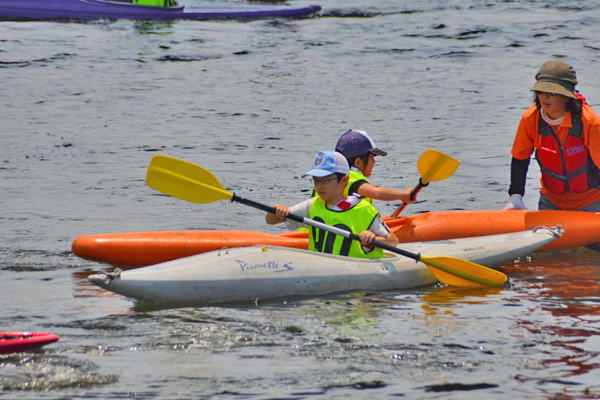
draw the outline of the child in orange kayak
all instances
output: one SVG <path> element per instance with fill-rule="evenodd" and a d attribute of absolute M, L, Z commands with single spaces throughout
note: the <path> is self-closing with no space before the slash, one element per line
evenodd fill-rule
<path fill-rule="evenodd" d="M 388 201 L 400 200 L 407 204 L 415 202 L 417 198 L 412 198 L 413 188 L 408 188 L 402 191 L 371 185 L 367 179 L 371 176 L 372 170 L 375 164 L 375 156 L 386 156 L 388 153 L 378 148 L 366 132 L 357 130 L 349 130 L 342 135 L 338 141 L 336 146 L 335 151 L 341 153 L 347 160 L 350 167 L 349 182 L 345 192 L 346 196 L 357 193 L 368 201 L 372 203 L 372 199 Z"/>
<path fill-rule="evenodd" d="M 312 165 L 312 169 L 302 176 L 313 176 L 312 181 L 318 196 L 309 199 L 290 208 L 281 204 L 274 205 L 277 214 L 267 213 L 265 221 L 269 224 L 275 224 L 285 222 L 288 229 L 295 230 L 304 225 L 285 219 L 290 213 L 314 220 L 359 234 L 361 242 L 357 242 L 345 237 L 313 227 L 309 227 L 309 250 L 326 253 L 363 258 L 383 258 L 383 250 L 369 245 L 374 239 L 392 246 L 398 245 L 398 239 L 381 220 L 379 214 L 371 204 L 361 197 L 356 195 L 348 196 L 344 194 L 349 178 L 349 169 L 347 161 L 342 154 L 332 151 L 326 151 L 318 154 Z"/>

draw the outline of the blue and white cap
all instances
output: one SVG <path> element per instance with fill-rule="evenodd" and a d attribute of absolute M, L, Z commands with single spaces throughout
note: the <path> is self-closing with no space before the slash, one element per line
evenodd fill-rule
<path fill-rule="evenodd" d="M 345 157 L 340 153 L 333 151 L 326 151 L 318 153 L 312 164 L 312 169 L 302 176 L 303 177 L 307 176 L 324 177 L 336 173 L 341 173 L 345 175 L 349 175 L 349 166 Z"/>
<path fill-rule="evenodd" d="M 353 130 L 349 130 L 342 135 L 338 141 L 335 150 L 343 154 L 348 159 L 362 155 L 370 152 L 376 155 L 382 156 L 386 156 L 388 153 L 378 148 L 370 137 L 365 131 Z"/>

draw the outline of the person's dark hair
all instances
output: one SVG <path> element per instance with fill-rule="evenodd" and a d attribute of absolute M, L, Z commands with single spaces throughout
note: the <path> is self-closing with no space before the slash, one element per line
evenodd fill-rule
<path fill-rule="evenodd" d="M 363 163 L 367 164 L 369 160 L 369 156 L 371 152 L 367 152 L 367 153 L 354 157 L 347 159 L 350 168 L 355 166 L 355 162 L 357 159 L 361 159 L 363 162 Z"/>
<path fill-rule="evenodd" d="M 335 174 L 337 178 L 338 184 L 346 175 L 347 174 L 340 173 L 335 173 Z"/>
<path fill-rule="evenodd" d="M 569 97 L 567 102 L 566 105 L 566 111 L 571 111 L 572 113 L 581 114 L 583 102 L 579 99 L 571 98 Z M 542 109 L 539 99 L 536 93 L 534 93 L 534 101 L 539 111 Z"/>

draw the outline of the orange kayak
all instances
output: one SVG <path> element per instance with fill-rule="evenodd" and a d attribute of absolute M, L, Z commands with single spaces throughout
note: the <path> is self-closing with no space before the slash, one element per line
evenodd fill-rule
<path fill-rule="evenodd" d="M 385 219 L 388 225 L 402 243 L 430 241 L 482 236 L 530 230 L 540 226 L 552 227 L 561 226 L 565 231 L 564 235 L 538 250 L 567 250 L 600 242 L 600 213 L 569 211 L 484 210 L 480 211 L 451 211 L 429 212 L 417 215 Z M 106 263 L 126 269 L 155 264 L 224 248 L 245 247 L 261 244 L 307 249 L 308 245 L 307 233 L 293 232 L 276 235 L 254 231 L 226 230 L 228 231 L 170 231 L 138 232 L 88 235 L 79 237 L 73 242 L 72 249 L 75 254 L 85 259 Z"/>

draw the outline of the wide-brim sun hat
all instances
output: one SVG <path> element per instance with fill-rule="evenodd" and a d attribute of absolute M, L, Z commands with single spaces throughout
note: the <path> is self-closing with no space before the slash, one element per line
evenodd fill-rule
<path fill-rule="evenodd" d="M 349 166 L 345 157 L 340 153 L 333 151 L 325 151 L 318 154 L 313 161 L 311 170 L 301 176 L 303 177 L 307 176 L 324 177 L 336 173 L 340 173 L 345 175 L 349 175 Z"/>
<path fill-rule="evenodd" d="M 373 141 L 365 131 L 353 130 L 349 130 L 341 136 L 336 145 L 335 151 L 336 151 L 342 154 L 348 159 L 360 156 L 370 152 L 376 155 L 384 156 L 388 153 L 378 148 Z"/>
<path fill-rule="evenodd" d="M 531 91 L 561 94 L 567 97 L 576 98 L 574 90 L 577 83 L 578 83 L 575 71 L 571 65 L 559 60 L 555 60 L 546 62 L 537 73 L 535 77 L 537 81 Z"/>

